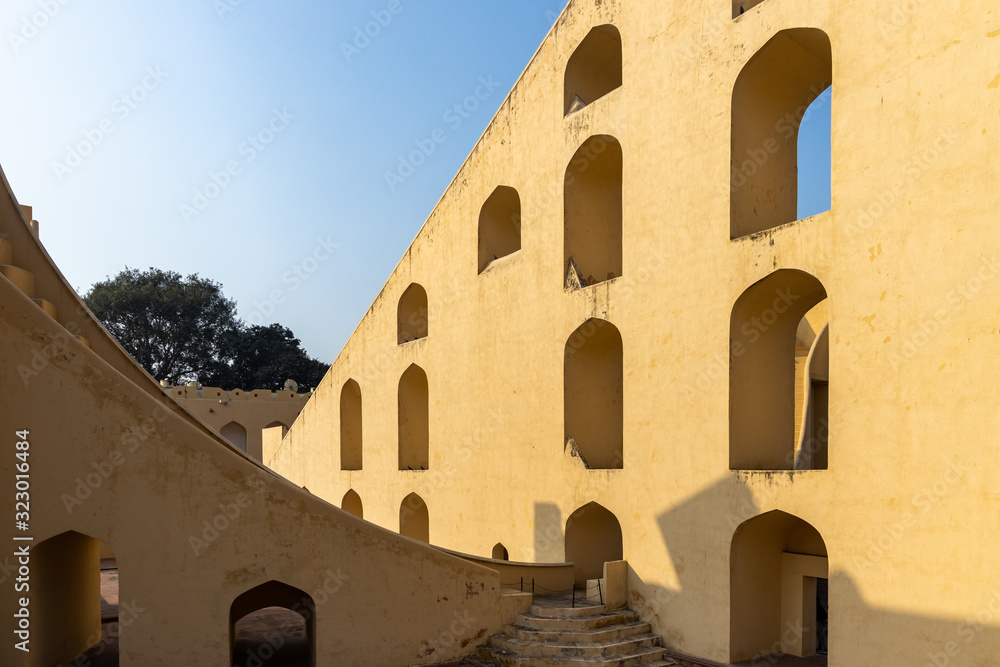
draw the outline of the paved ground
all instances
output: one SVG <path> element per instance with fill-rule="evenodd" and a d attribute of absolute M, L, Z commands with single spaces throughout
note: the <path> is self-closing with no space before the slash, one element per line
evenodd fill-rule
<path fill-rule="evenodd" d="M 774 656 L 737 663 L 736 667 L 827 667 L 829 659 L 825 656 L 815 656 L 808 658 L 800 658 L 789 656 Z"/>

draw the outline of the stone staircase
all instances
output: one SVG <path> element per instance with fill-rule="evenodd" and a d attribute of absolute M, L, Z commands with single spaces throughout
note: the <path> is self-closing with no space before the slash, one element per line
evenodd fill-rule
<path fill-rule="evenodd" d="M 56 306 L 51 302 L 43 298 L 39 298 L 36 293 L 35 275 L 15 264 L 15 260 L 12 243 L 4 235 L 0 235 L 0 274 L 8 280 L 20 291 L 31 300 L 49 316 L 58 321 L 59 317 Z M 31 221 L 32 231 L 37 235 L 37 222 L 32 220 L 32 208 L 25 206 L 20 207 L 27 220 Z M 89 340 L 77 334 L 76 338 L 89 348 Z"/>
<path fill-rule="evenodd" d="M 487 644 L 478 648 L 472 664 L 487 667 L 576 667 L 583 665 L 603 665 L 617 667 L 630 667 L 641 665 L 652 667 L 664 667 L 678 664 L 665 655 L 660 636 L 651 633 L 650 624 L 639 621 L 635 612 L 628 610 L 609 611 L 606 606 L 595 605 L 573 608 L 553 607 L 533 604 L 527 614 L 518 615 L 515 624 L 505 626 L 503 632 L 490 638 Z"/>

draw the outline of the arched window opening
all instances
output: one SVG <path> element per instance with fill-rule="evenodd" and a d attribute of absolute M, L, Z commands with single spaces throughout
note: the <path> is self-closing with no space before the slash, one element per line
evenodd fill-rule
<path fill-rule="evenodd" d="M 429 515 L 427 506 L 422 498 L 417 493 L 412 493 L 404 499 L 400 506 L 399 521 L 399 534 L 422 542 L 429 543 Z"/>
<path fill-rule="evenodd" d="M 602 25 L 591 30 L 568 61 L 565 74 L 564 101 L 564 114 L 569 115 L 591 104 L 621 86 L 623 82 L 622 69 L 623 62 L 621 34 L 614 25 Z"/>
<path fill-rule="evenodd" d="M 811 105 L 832 83 L 832 47 L 828 36 L 821 29 L 799 28 L 780 32 L 755 54 L 745 66 L 735 83 L 732 104 L 731 203 L 731 238 L 736 239 L 774 228 L 799 219 L 799 141 L 801 125 Z M 830 148 L 827 144 L 826 151 L 818 150 L 801 166 L 820 165 Z M 816 118 L 829 118 L 819 108 L 812 112 Z"/>
<path fill-rule="evenodd" d="M 732 311 L 730 339 L 730 467 L 734 470 L 771 470 L 822 469 L 826 467 L 828 431 L 827 384 L 829 380 L 829 336 L 824 332 L 829 317 L 826 291 L 817 279 L 802 271 L 785 269 L 777 271 L 749 288 L 737 301 Z"/>
<path fill-rule="evenodd" d="M 245 427 L 234 421 L 223 426 L 220 432 L 222 436 L 240 450 L 247 453 L 247 432 Z"/>
<path fill-rule="evenodd" d="M 567 453 L 580 459 L 584 466 L 591 469 L 622 469 L 624 461 L 623 450 L 623 422 L 624 412 L 623 379 L 623 345 L 620 333 L 614 325 L 602 319 L 590 319 L 571 335 L 566 344 L 564 359 L 564 446 Z"/>
<path fill-rule="evenodd" d="M 364 517 L 363 505 L 360 496 L 353 490 L 349 490 L 342 499 L 341 509 L 349 513 L 358 518 L 363 519 Z"/>
<path fill-rule="evenodd" d="M 414 283 L 409 286 L 399 300 L 397 315 L 397 322 L 398 344 L 402 345 L 428 336 L 428 301 L 427 294 L 423 287 Z"/>
<path fill-rule="evenodd" d="M 828 596 L 828 561 L 825 543 L 819 532 L 805 521 L 780 511 L 773 511 L 750 520 L 737 529 L 731 545 L 731 662 L 768 659 L 777 653 L 804 658 L 827 652 Z"/>
<path fill-rule="evenodd" d="M 622 245 L 623 191 L 623 155 L 621 146 L 615 138 L 605 135 L 598 135 L 587 140 L 574 156 L 567 168 L 564 186 L 564 245 L 565 289 L 573 290 L 607 281 L 623 275 Z"/>
<path fill-rule="evenodd" d="M 119 607 L 118 565 L 113 552 L 99 540 L 71 531 L 40 542 L 30 549 L 32 569 L 30 619 L 31 637 L 45 637 L 43 642 L 32 641 L 28 646 L 39 665 L 91 664 L 101 655 L 102 665 L 118 665 L 120 635 L 135 619 L 133 609 Z"/>
<path fill-rule="evenodd" d="M 733 19 L 737 19 L 745 13 L 763 2 L 765 0 L 732 0 L 732 13 Z"/>
<path fill-rule="evenodd" d="M 340 424 L 341 470 L 357 471 L 363 469 L 363 457 L 362 396 L 359 384 L 353 380 L 348 380 L 343 387 L 340 402 Z"/>
<path fill-rule="evenodd" d="M 428 382 L 426 374 L 419 366 L 411 365 L 403 375 L 399 383 L 398 398 L 398 469 L 416 471 L 429 469 L 429 401 Z"/>
<path fill-rule="evenodd" d="M 498 543 L 493 547 L 492 554 L 492 558 L 495 560 L 509 561 L 509 553 L 506 547 L 502 543 Z"/>
<path fill-rule="evenodd" d="M 521 250 L 521 202 L 517 191 L 513 187 L 499 186 L 492 194 L 482 208 L 479 221 L 478 270 L 480 274 L 495 261 Z"/>
<path fill-rule="evenodd" d="M 232 603 L 229 619 L 230 647 L 233 667 L 251 667 L 262 664 L 284 664 L 314 667 L 316 663 L 316 606 L 311 597 L 301 590 L 276 581 L 271 581 L 242 594 Z"/>
<path fill-rule="evenodd" d="M 621 526 L 614 514 L 599 504 L 592 502 L 575 511 L 566 522 L 565 541 L 565 560 L 575 564 L 575 577 L 577 586 L 586 586 L 588 581 L 603 578 L 604 563 L 623 560 L 623 542 Z"/>

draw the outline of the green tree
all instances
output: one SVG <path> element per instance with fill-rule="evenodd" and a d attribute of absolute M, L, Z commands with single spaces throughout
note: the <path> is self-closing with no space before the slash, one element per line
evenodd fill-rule
<path fill-rule="evenodd" d="M 152 268 L 146 271 L 127 268 L 116 276 L 95 284 L 83 300 L 129 353 L 155 378 L 177 384 L 197 380 L 206 385 L 250 389 L 281 389 L 290 378 L 304 388 L 317 386 L 328 366 L 308 356 L 290 330 L 280 325 L 248 327 L 236 316 L 236 302 L 226 298 L 219 283 L 193 275 L 184 278 L 179 273 Z"/>
<path fill-rule="evenodd" d="M 227 336 L 226 347 L 230 363 L 205 380 L 205 384 L 229 388 L 238 387 L 246 389 L 282 389 L 287 380 L 292 379 L 305 391 L 309 387 L 317 387 L 329 366 L 308 356 L 291 330 L 279 324 L 267 326 L 253 326 L 241 329 Z"/>

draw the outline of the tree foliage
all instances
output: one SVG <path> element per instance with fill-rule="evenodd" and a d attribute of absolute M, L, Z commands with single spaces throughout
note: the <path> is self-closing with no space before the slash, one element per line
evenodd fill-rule
<path fill-rule="evenodd" d="M 175 384 L 196 380 L 212 387 L 279 390 L 289 378 L 304 388 L 316 386 L 327 369 L 326 365 L 308 356 L 291 330 L 279 325 L 247 327 L 236 315 L 236 302 L 226 298 L 219 283 L 193 275 L 184 278 L 179 273 L 152 268 L 147 271 L 127 268 L 116 276 L 95 284 L 84 298 L 90 308 L 129 353 L 154 377 Z"/>

